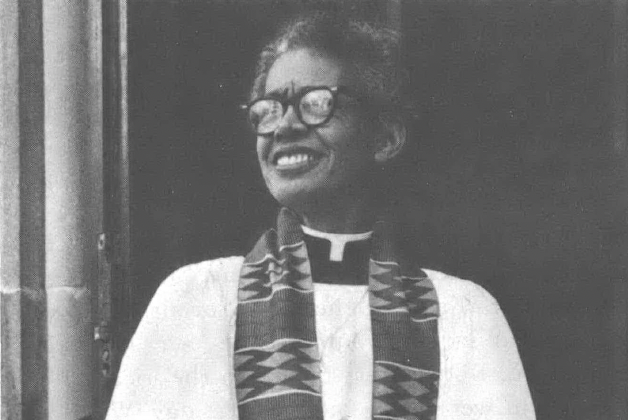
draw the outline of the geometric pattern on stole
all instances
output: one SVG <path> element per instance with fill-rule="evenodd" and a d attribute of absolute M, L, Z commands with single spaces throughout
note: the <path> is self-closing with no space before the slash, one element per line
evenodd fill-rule
<path fill-rule="evenodd" d="M 239 301 L 236 322 L 236 337 L 234 361 L 239 416 L 241 420 L 251 419 L 278 420 L 298 419 L 303 420 L 319 420 L 323 418 L 321 396 L 320 365 L 316 337 L 312 279 L 307 253 L 303 242 L 285 245 L 277 245 L 277 233 L 271 230 L 264 235 L 254 250 L 247 257 L 240 273 Z M 277 256 L 267 253 L 269 249 L 279 249 Z"/>
<path fill-rule="evenodd" d="M 373 374 L 373 418 L 420 420 L 436 419 L 440 364 L 440 352 L 437 327 L 438 309 L 438 300 L 432 283 L 422 269 L 403 275 L 397 262 L 385 262 L 370 260 L 369 279 L 372 331 L 373 335 L 374 365 Z"/>

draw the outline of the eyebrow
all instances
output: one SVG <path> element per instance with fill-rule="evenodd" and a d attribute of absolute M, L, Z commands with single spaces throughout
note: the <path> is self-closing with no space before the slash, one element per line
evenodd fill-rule
<path fill-rule="evenodd" d="M 292 96 L 296 96 L 302 93 L 303 91 L 314 88 L 325 88 L 328 86 L 322 85 L 310 85 L 302 86 L 297 90 L 294 89 L 294 83 L 291 88 L 286 87 L 282 89 L 277 89 L 264 94 L 263 98 L 280 99 L 286 99 Z M 289 95 L 290 90 L 292 90 L 294 94 Z"/>

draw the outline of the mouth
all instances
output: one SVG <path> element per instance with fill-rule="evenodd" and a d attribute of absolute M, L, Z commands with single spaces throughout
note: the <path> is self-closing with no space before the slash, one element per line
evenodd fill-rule
<path fill-rule="evenodd" d="M 293 172 L 295 173 L 308 171 L 317 165 L 323 156 L 322 154 L 307 148 L 295 148 L 287 150 L 281 150 L 274 153 L 272 157 L 272 163 L 276 169 L 282 172 Z"/>

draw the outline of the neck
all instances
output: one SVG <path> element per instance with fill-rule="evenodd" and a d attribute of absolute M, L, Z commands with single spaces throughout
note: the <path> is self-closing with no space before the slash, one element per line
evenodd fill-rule
<path fill-rule="evenodd" d="M 349 205 L 340 205 L 343 203 L 337 202 L 332 205 L 321 206 L 315 209 L 308 209 L 302 213 L 303 221 L 306 226 L 322 232 L 333 233 L 360 233 L 370 231 L 376 219 L 376 206 L 369 200 L 364 200 L 361 202 L 352 201 Z"/>

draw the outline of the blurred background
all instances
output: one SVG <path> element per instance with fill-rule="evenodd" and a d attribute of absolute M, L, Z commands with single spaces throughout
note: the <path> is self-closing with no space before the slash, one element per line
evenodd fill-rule
<path fill-rule="evenodd" d="M 611 406 L 626 395 L 616 395 L 620 378 L 617 361 L 626 346 L 613 339 L 627 308 L 617 306 L 617 291 L 625 290 L 628 257 L 628 184 L 626 132 L 616 132 L 617 113 L 627 109 L 613 99 L 627 85 L 618 83 L 615 58 L 618 19 L 616 3 L 609 1 L 462 1 L 458 0 L 398 1 L 210 1 L 128 0 L 128 88 L 130 219 L 130 301 L 133 330 L 160 282 L 178 266 L 220 256 L 243 255 L 274 219 L 277 206 L 267 193 L 257 167 L 254 140 L 236 106 L 246 102 L 257 51 L 286 18 L 308 9 L 330 9 L 386 23 L 401 29 L 412 82 L 409 94 L 422 112 L 412 128 L 412 144 L 402 166 L 395 205 L 406 244 L 412 244 L 423 266 L 475 281 L 490 291 L 500 302 L 517 340 L 539 419 L 611 419 Z"/>

